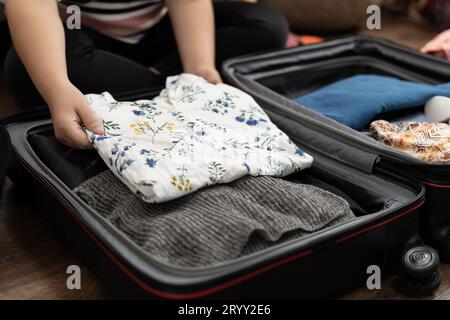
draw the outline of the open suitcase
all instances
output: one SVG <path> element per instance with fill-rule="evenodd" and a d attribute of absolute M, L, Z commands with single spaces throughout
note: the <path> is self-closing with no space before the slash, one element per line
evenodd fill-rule
<path fill-rule="evenodd" d="M 316 134 L 298 111 L 270 105 L 266 110 L 277 125 L 288 131 L 293 141 L 298 143 L 315 158 L 313 167 L 301 173 L 312 184 L 337 190 L 355 205 L 356 219 L 303 237 L 279 244 L 261 251 L 210 267 L 194 269 L 184 269 L 159 263 L 79 199 L 71 190 L 74 186 L 106 168 L 95 151 L 77 151 L 61 145 L 55 139 L 49 114 L 46 108 L 29 111 L 3 120 L 11 143 L 11 158 L 9 175 L 23 196 L 48 218 L 116 297 L 125 298 L 156 298 L 179 299 L 202 298 L 286 298 L 293 299 L 329 297 L 355 285 L 362 285 L 369 276 L 366 269 L 372 265 L 380 266 L 383 277 L 392 272 L 401 272 L 410 288 L 422 293 L 430 293 L 440 285 L 439 260 L 435 251 L 424 245 L 418 233 L 419 215 L 425 205 L 424 188 L 417 182 L 403 177 L 390 170 L 377 166 L 376 170 L 368 170 L 379 159 L 376 154 L 339 142 L 339 146 L 326 142 L 330 139 Z M 150 98 L 152 93 L 127 95 L 126 100 Z M 347 163 L 344 157 L 347 153 L 358 160 L 360 165 Z M 333 157 L 338 146 L 344 158 Z M 2 147 L 3 156 L 8 148 Z M 304 129 L 297 130 L 304 123 Z"/>
<path fill-rule="evenodd" d="M 450 63 L 444 60 L 425 55 L 382 39 L 359 37 L 350 37 L 313 45 L 233 59 L 225 63 L 224 72 L 231 83 L 249 93 L 272 114 L 272 110 L 283 110 L 296 114 L 298 120 L 282 124 L 281 128 L 289 134 L 297 134 L 304 137 L 311 132 L 309 143 L 318 149 L 328 148 L 327 144 L 334 145 L 333 150 L 327 153 L 333 158 L 364 171 L 372 172 L 382 168 L 388 171 L 393 171 L 419 179 L 426 187 L 427 200 L 424 211 L 420 218 L 421 235 L 427 243 L 437 249 L 442 260 L 450 261 L 450 166 L 433 164 L 418 160 L 407 154 L 396 150 L 379 142 L 364 134 L 293 102 L 291 98 L 302 96 L 336 81 L 360 74 L 388 75 L 401 79 L 420 83 L 437 84 L 450 81 Z M 362 162 L 357 154 L 364 152 L 377 160 L 372 162 Z"/>

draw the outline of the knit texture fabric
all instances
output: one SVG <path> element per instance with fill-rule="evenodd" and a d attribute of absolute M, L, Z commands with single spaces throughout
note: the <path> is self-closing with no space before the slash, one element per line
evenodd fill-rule
<path fill-rule="evenodd" d="M 310 185 L 306 185 L 268 176 L 253 177 L 247 176 L 228 184 L 215 185 L 182 198 L 163 203 L 153 204 L 143 202 L 130 191 L 112 172 L 108 170 L 90 179 L 73 190 L 91 207 L 157 260 L 173 265 L 184 267 L 196 267 L 209 266 L 260 250 L 285 240 L 299 237 L 355 217 L 345 200 L 329 192 Z"/>

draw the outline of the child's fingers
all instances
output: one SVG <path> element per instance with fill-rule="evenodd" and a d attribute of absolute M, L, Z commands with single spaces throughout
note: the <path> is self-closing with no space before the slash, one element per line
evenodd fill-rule
<path fill-rule="evenodd" d="M 80 106 L 77 107 L 77 112 L 82 124 L 89 130 L 94 133 L 99 135 L 103 135 L 104 134 L 102 125 L 95 115 L 95 113 L 86 102 Z"/>
<path fill-rule="evenodd" d="M 87 138 L 86 133 L 81 128 L 79 123 L 73 120 L 68 119 L 67 121 L 58 122 L 54 124 L 55 134 L 57 139 L 62 143 L 76 149 L 89 149 L 93 147 Z"/>
<path fill-rule="evenodd" d="M 69 145 L 77 149 L 91 149 L 92 145 L 89 141 L 84 130 L 82 129 L 78 123 L 73 123 L 73 124 L 69 129 L 67 133 L 67 139 L 69 143 Z"/>

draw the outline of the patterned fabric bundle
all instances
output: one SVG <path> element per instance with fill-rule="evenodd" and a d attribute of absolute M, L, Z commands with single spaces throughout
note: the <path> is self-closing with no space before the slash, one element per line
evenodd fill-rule
<path fill-rule="evenodd" d="M 281 177 L 309 167 L 312 162 L 312 157 L 304 152 L 290 140 L 288 136 L 278 129 L 254 100 L 242 91 L 224 84 L 214 85 L 199 77 L 188 74 L 167 78 L 166 88 L 160 95 L 152 100 L 144 100 L 133 102 L 117 102 L 108 93 L 87 96 L 89 103 L 103 123 L 105 135 L 100 136 L 87 131 L 88 137 L 111 170 L 134 192 L 146 202 L 163 202 L 189 194 L 203 187 L 219 183 L 227 183 L 248 174 L 253 176 L 268 175 Z"/>
<path fill-rule="evenodd" d="M 370 130 L 375 139 L 397 149 L 408 153 L 414 157 L 430 163 L 443 164 L 450 164 L 450 126 L 445 123 L 433 123 L 405 122 L 393 124 L 383 120 L 379 120 L 371 123 Z"/>

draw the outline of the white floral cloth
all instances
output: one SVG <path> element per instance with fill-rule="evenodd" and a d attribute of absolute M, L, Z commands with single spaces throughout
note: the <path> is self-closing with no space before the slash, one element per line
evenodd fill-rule
<path fill-rule="evenodd" d="M 261 175 L 285 176 L 308 167 L 312 164 L 312 157 L 304 152 L 290 140 L 288 136 L 278 129 L 254 100 L 242 91 L 224 84 L 214 85 L 199 77 L 187 74 L 167 78 L 166 87 L 155 99 L 132 102 L 118 102 L 108 93 L 86 96 L 90 105 L 103 124 L 105 135 L 97 135 L 86 130 L 88 137 L 111 170 L 135 193 L 145 202 L 163 202 L 183 196 L 210 185 L 230 182 L 247 174 L 256 176 Z"/>

